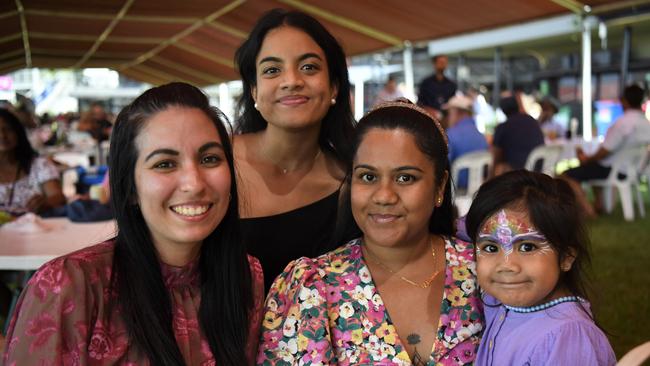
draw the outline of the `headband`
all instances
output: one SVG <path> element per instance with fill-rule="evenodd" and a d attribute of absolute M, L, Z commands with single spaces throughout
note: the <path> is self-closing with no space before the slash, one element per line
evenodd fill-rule
<path fill-rule="evenodd" d="M 445 143 L 447 150 L 449 144 L 447 136 L 445 131 L 440 122 L 425 110 L 419 106 L 413 103 L 406 98 L 401 97 L 392 101 L 384 102 L 379 104 L 371 109 L 368 113 L 369 114 L 383 108 L 397 107 L 408 108 L 416 111 L 424 115 L 433 121 L 434 124 L 440 133 Z"/>

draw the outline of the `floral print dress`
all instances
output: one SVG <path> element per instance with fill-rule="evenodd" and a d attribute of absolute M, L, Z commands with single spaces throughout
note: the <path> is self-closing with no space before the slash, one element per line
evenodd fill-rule
<path fill-rule="evenodd" d="M 8 365 L 148 365 L 149 361 L 144 353 L 132 344 L 118 306 L 108 306 L 116 295 L 110 284 L 113 260 L 114 241 L 107 241 L 50 261 L 41 267 L 30 280 L 19 300 L 7 334 L 5 352 L 1 364 Z M 173 330 L 178 345 L 187 365 L 214 366 L 215 360 L 199 324 L 200 280 L 197 259 L 182 267 L 177 267 L 161 263 L 163 279 L 171 297 L 173 316 Z M 247 346 L 247 356 L 252 360 L 256 351 L 263 306 L 263 277 L 261 268 L 256 258 L 248 256 L 254 291 L 254 307 L 250 314 L 249 340 Z"/>
<path fill-rule="evenodd" d="M 385 307 L 362 255 L 361 239 L 357 239 L 337 249 L 314 259 L 301 258 L 289 264 L 285 270 L 275 281 L 267 297 L 260 344 L 257 360 L 257 365 L 324 365 L 328 364 L 351 365 L 410 365 L 411 361 L 401 341 Z M 445 282 L 437 334 L 427 365 L 472 365 L 478 347 L 483 326 L 482 308 L 476 285 L 474 250 L 472 245 L 453 238 L 445 239 L 446 259 Z"/>

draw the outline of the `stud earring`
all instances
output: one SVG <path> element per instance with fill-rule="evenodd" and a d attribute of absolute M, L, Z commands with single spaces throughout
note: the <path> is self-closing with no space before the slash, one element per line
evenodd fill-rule
<path fill-rule="evenodd" d="M 437 205 L 438 207 L 441 206 L 442 202 L 442 198 L 438 198 Z"/>
<path fill-rule="evenodd" d="M 258 105 L 255 101 L 254 106 L 254 107 L 257 111 L 258 109 Z"/>
<path fill-rule="evenodd" d="M 331 98 L 331 105 L 335 105 L 336 103 L 336 99 L 335 98 Z"/>

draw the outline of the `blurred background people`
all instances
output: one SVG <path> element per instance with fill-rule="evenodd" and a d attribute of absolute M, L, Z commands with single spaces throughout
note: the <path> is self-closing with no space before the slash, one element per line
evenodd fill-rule
<path fill-rule="evenodd" d="M 99 102 L 93 103 L 88 111 L 82 114 L 77 127 L 77 131 L 88 132 L 98 142 L 104 141 L 109 139 L 112 125 L 104 108 Z"/>
<path fill-rule="evenodd" d="M 24 127 L 15 115 L 4 109 L 0 109 L 0 210 L 17 214 L 27 212 L 42 213 L 48 210 L 65 204 L 65 197 L 62 191 L 59 174 L 54 164 L 42 157 L 33 149 L 29 141 Z"/>
<path fill-rule="evenodd" d="M 516 96 L 506 96 L 501 98 L 499 104 L 500 108 L 507 118 L 505 122 L 498 125 L 495 129 L 491 151 L 493 156 L 493 167 L 492 176 L 496 176 L 511 170 L 523 169 L 529 154 L 536 147 L 544 144 L 544 136 L 538 122 L 528 114 L 522 112 Z"/>
<path fill-rule="evenodd" d="M 473 108 L 473 101 L 469 97 L 462 95 L 455 95 L 445 104 L 441 107 L 446 111 L 448 127 L 447 133 L 449 142 L 449 159 L 451 165 L 458 158 L 467 153 L 477 151 L 488 151 L 488 145 L 484 135 L 479 132 L 472 114 Z M 458 181 L 454 183 L 457 189 L 463 189 L 467 188 L 468 171 L 465 169 L 459 173 Z"/>
<path fill-rule="evenodd" d="M 557 121 L 556 121 L 554 116 L 558 113 L 558 108 L 555 102 L 549 98 L 545 98 L 539 103 L 541 110 L 538 120 L 543 133 L 547 140 L 552 141 L 558 138 L 562 139 L 566 137 L 566 129 Z"/>
<path fill-rule="evenodd" d="M 420 84 L 418 98 L 418 104 L 437 119 L 441 119 L 442 115 L 442 105 L 445 103 L 456 93 L 457 87 L 456 83 L 447 77 L 445 73 L 448 63 L 448 59 L 446 55 L 437 55 L 432 58 L 432 62 L 434 67 L 434 74 L 424 79 Z"/>
<path fill-rule="evenodd" d="M 392 101 L 404 96 L 402 92 L 398 89 L 398 85 L 396 80 L 393 75 L 389 75 L 389 76 L 383 88 L 379 92 L 373 105 L 377 105 L 383 102 Z"/>
<path fill-rule="evenodd" d="M 593 206 L 588 200 L 580 184 L 585 181 L 603 179 L 609 176 L 612 164 L 620 152 L 627 148 L 650 144 L 650 123 L 643 113 L 641 107 L 645 93 L 643 89 L 637 85 L 632 85 L 625 88 L 621 100 L 624 112 L 607 131 L 604 141 L 596 152 L 592 155 L 587 155 L 579 147 L 576 152 L 581 166 L 565 171 L 562 176 L 569 184 L 576 194 L 584 213 L 589 217 L 594 217 L 603 210 L 601 189 L 594 187 L 594 202 Z"/>

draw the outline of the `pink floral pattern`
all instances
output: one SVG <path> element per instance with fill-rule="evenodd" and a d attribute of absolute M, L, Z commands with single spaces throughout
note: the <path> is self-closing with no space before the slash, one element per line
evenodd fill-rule
<path fill-rule="evenodd" d="M 361 241 L 357 239 L 331 252 L 314 259 L 301 258 L 289 264 L 285 270 L 275 281 L 266 300 L 260 345 L 257 360 L 257 365 L 323 365 L 327 364 L 350 365 L 410 365 L 411 361 L 388 315 L 380 295 L 375 286 L 361 251 Z M 483 327 L 482 308 L 476 285 L 474 250 L 471 244 L 452 238 L 446 240 L 446 259 L 445 284 L 437 333 L 427 365 L 470 365 L 474 361 Z"/>
<path fill-rule="evenodd" d="M 125 325 L 118 308 L 114 305 L 109 312 L 107 305 L 108 300 L 116 295 L 110 287 L 114 242 L 108 241 L 56 259 L 44 265 L 32 278 L 18 301 L 7 335 L 7 344 L 2 364 L 11 365 L 37 364 L 42 365 L 145 365 L 149 364 L 143 353 L 130 344 Z M 200 299 L 200 281 L 197 267 L 198 260 L 183 267 L 177 267 L 161 264 L 162 274 L 171 296 L 174 317 L 173 324 L 176 339 L 187 365 L 216 365 L 207 342 L 199 327 L 198 314 Z M 250 336 L 246 351 L 251 360 L 256 352 L 262 314 L 264 290 L 261 266 L 256 258 L 248 257 L 253 278 L 255 307 L 251 315 Z"/>

